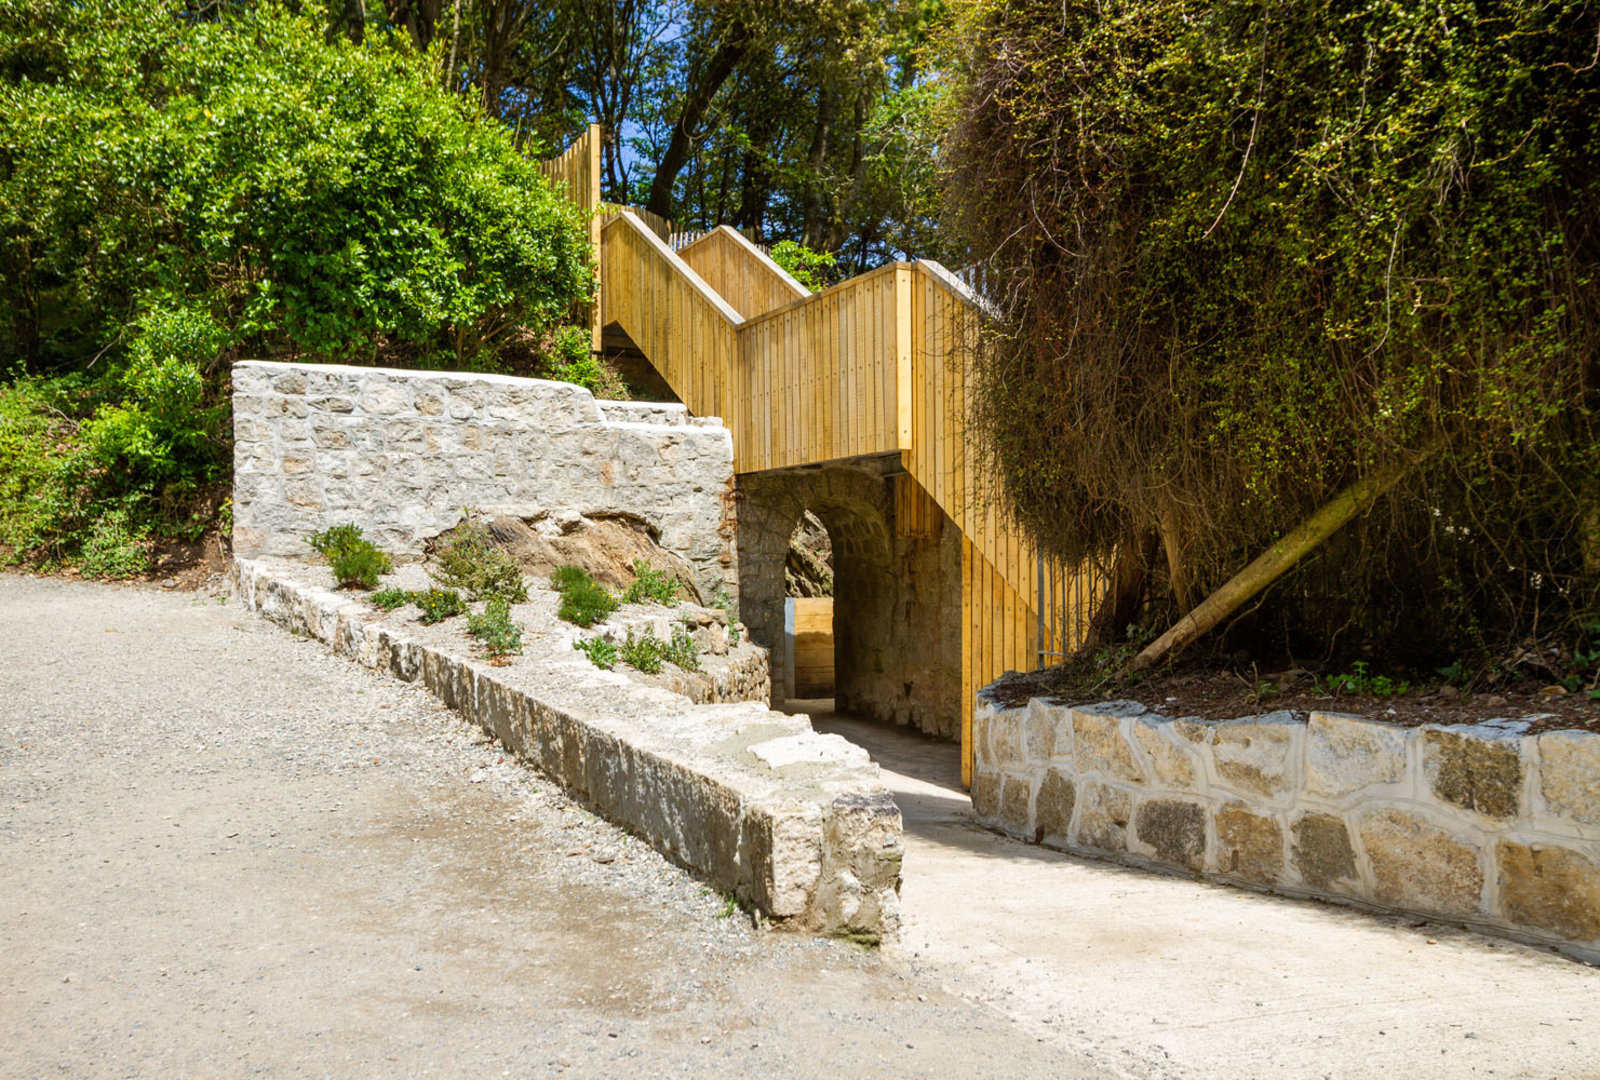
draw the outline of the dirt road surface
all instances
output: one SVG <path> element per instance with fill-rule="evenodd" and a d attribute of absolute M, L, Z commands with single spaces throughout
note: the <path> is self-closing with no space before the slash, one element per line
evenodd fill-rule
<path fill-rule="evenodd" d="M 993 1008 L 967 1002 L 895 955 L 753 928 L 748 918 L 636 841 L 574 806 L 421 691 L 332 656 L 208 596 L 0 576 L 0 1077 L 327 1077 L 970 1076 L 1102 1077 L 1121 1074 L 1112 1064 L 1024 1029 Z"/>

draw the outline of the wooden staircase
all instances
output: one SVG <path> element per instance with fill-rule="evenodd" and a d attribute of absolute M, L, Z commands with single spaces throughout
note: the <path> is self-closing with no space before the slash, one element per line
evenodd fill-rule
<path fill-rule="evenodd" d="M 1087 630 L 1091 604 L 1102 591 L 1091 573 L 1045 563 L 998 512 L 994 487 L 965 423 L 982 306 L 964 284 L 933 261 L 894 262 L 813 295 L 738 232 L 724 225 L 674 250 L 658 220 L 649 225 L 630 209 L 603 211 L 598 198 L 598 125 L 556 161 L 582 164 L 546 171 L 595 216 L 601 288 L 593 327 L 619 326 L 694 414 L 721 417 L 732 432 L 736 472 L 747 473 L 894 454 L 904 472 L 896 477 L 897 526 L 907 530 L 945 514 L 962 533 L 962 712 L 963 776 L 970 781 L 972 714 L 977 690 L 1008 670 L 1029 670 L 1078 646 Z"/>

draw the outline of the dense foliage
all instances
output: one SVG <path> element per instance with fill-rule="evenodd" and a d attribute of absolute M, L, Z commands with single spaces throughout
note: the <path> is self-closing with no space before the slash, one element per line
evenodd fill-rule
<path fill-rule="evenodd" d="M 1148 564 L 1164 602 L 1145 618 L 1163 623 L 1358 476 L 1392 462 L 1412 464 L 1402 488 L 1269 594 L 1232 638 L 1310 656 L 1387 645 L 1398 658 L 1429 665 L 1451 655 L 1550 656 L 1595 612 L 1600 555 L 1596 261 L 1600 261 L 1600 13 L 1572 0 L 1305 5 L 1187 0 L 983 0 L 969 14 L 965 39 L 974 56 L 952 145 L 951 219 L 986 272 L 1003 319 L 983 362 L 978 420 L 992 437 L 1011 510 L 1047 550 Z M 1536 649 L 1509 649 L 1546 632 Z"/>
<path fill-rule="evenodd" d="M 478 0 L 453 6 L 446 0 L 387 0 L 334 6 L 333 29 L 357 40 L 400 35 L 444 58 L 445 82 L 514 129 L 553 144 L 566 142 L 592 119 L 608 133 L 601 160 L 606 200 L 642 206 L 692 229 L 734 224 L 763 242 L 789 239 L 838 256 L 847 275 L 906 254 L 936 258 L 937 83 L 928 79 L 923 54 L 945 18 L 945 0 L 551 0 Z"/>
<path fill-rule="evenodd" d="M 138 573 L 151 535 L 194 535 L 220 502 L 229 460 L 226 403 L 228 363 L 238 356 L 476 368 L 498 368 L 502 354 L 546 342 L 593 289 L 591 260 L 579 211 L 557 197 L 509 132 L 439 84 L 436 60 L 399 41 L 325 39 L 322 23 L 272 0 L 204 6 L 119 0 L 20 0 L 0 8 L 0 545 L 19 557 L 80 564 L 86 572 Z"/>

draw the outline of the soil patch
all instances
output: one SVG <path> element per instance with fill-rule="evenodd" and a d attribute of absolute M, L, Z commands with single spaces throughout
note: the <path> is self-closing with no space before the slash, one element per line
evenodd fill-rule
<path fill-rule="evenodd" d="M 1086 677 L 1080 669 L 1061 667 L 1007 676 L 995 683 L 994 694 L 1007 706 L 1022 705 L 1032 696 L 1074 703 L 1129 699 L 1167 716 L 1196 716 L 1215 721 L 1286 709 L 1303 717 L 1313 711 L 1353 713 L 1404 726 L 1477 724 L 1494 718 L 1527 721 L 1530 734 L 1553 730 L 1584 730 L 1600 732 L 1600 703 L 1558 687 L 1541 687 L 1531 682 L 1474 694 L 1453 686 L 1427 686 L 1402 694 L 1328 693 L 1312 673 L 1301 670 L 1267 673 L 1189 670 L 1163 672 L 1134 681 Z"/>

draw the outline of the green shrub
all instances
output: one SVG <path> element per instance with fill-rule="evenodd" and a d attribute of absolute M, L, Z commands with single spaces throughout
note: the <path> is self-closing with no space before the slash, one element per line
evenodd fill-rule
<path fill-rule="evenodd" d="M 411 602 L 412 598 L 411 592 L 397 588 L 387 588 L 372 593 L 367 599 L 375 606 L 385 611 L 393 611 Z"/>
<path fill-rule="evenodd" d="M 421 622 L 429 625 L 437 623 L 449 617 L 461 614 L 466 608 L 459 593 L 452 590 L 432 588 L 411 593 L 409 598 L 422 610 Z"/>
<path fill-rule="evenodd" d="M 666 645 L 663 652 L 663 658 L 685 671 L 700 671 L 699 650 L 686 627 L 680 624 L 674 627 L 671 639 Z"/>
<path fill-rule="evenodd" d="M 625 641 L 618 649 L 619 658 L 628 665 L 645 674 L 658 674 L 661 670 L 666 651 L 667 644 L 650 632 L 636 638 L 630 629 Z"/>
<path fill-rule="evenodd" d="M 79 567 L 83 576 L 89 578 L 128 578 L 144 572 L 150 567 L 146 544 L 149 535 L 131 522 L 125 510 L 114 510 L 103 515 L 91 526 L 79 553 Z"/>
<path fill-rule="evenodd" d="M 613 669 L 618 659 L 618 648 L 611 642 L 603 638 L 598 637 L 590 639 L 574 641 L 573 645 L 574 649 L 585 653 L 594 665 L 605 670 Z"/>
<path fill-rule="evenodd" d="M 341 551 L 330 560 L 330 567 L 340 587 L 357 587 L 369 590 L 376 588 L 381 575 L 388 573 L 393 569 L 392 562 L 388 555 L 366 540 Z"/>
<path fill-rule="evenodd" d="M 512 557 L 494 544 L 486 525 L 467 512 L 456 526 L 437 539 L 432 555 L 435 564 L 429 571 L 431 577 L 442 586 L 463 590 L 471 600 L 487 600 L 498 596 L 514 604 L 527 601 L 527 592 L 520 567 Z"/>
<path fill-rule="evenodd" d="M 87 359 L 116 336 L 120 323 L 170 296 L 201 298 L 191 307 L 247 341 L 255 356 L 283 353 L 369 360 L 377 348 L 465 367 L 525 330 L 546 333 L 592 292 L 592 263 L 580 211 L 556 194 L 508 129 L 439 84 L 434 58 L 374 32 L 362 46 L 324 39 L 313 4 L 222 4 L 200 19 L 180 0 L 101 0 L 87 4 L 38 3 L 0 21 L 0 144 L 7 148 L 0 195 L 0 371 L 19 353 L 29 368 Z"/>
<path fill-rule="evenodd" d="M 771 246 L 769 254 L 772 259 L 788 272 L 802 285 L 813 292 L 819 291 L 827 286 L 827 279 L 835 267 L 838 258 L 832 253 L 814 251 L 797 242 L 790 240 L 781 240 Z"/>
<path fill-rule="evenodd" d="M 362 529 L 355 524 L 343 524 L 330 527 L 306 537 L 306 542 L 323 557 L 330 561 L 338 555 L 355 548 L 365 542 Z"/>
<path fill-rule="evenodd" d="M 604 620 L 619 607 L 617 599 L 595 582 L 584 569 L 574 566 L 563 566 L 556 569 L 551 578 L 552 585 L 561 595 L 557 615 L 563 620 L 585 628 Z"/>
<path fill-rule="evenodd" d="M 363 537 L 361 528 L 353 524 L 342 524 L 320 531 L 307 538 L 307 542 L 327 560 L 340 587 L 376 588 L 380 576 L 392 571 L 393 565 L 389 556 Z"/>
<path fill-rule="evenodd" d="M 558 592 L 563 592 L 570 586 L 581 582 L 592 581 L 587 571 L 577 565 L 564 565 L 556 568 L 552 573 L 550 580 L 551 587 Z"/>
<path fill-rule="evenodd" d="M 652 602 L 672 606 L 678 602 L 678 582 L 669 572 L 654 569 L 647 560 L 637 559 L 631 563 L 636 577 L 621 597 L 622 603 L 639 603 Z"/>
<path fill-rule="evenodd" d="M 591 391 L 598 399 L 625 400 L 629 397 L 626 385 L 616 370 L 592 351 L 592 341 L 589 330 L 583 327 L 566 326 L 555 333 L 550 349 L 541 360 L 538 373 L 545 378 L 575 384 Z"/>
<path fill-rule="evenodd" d="M 522 630 L 510 617 L 510 604 L 504 597 L 496 596 L 490 599 L 481 613 L 469 615 L 467 632 L 480 641 L 486 655 L 495 662 L 503 662 L 508 656 L 522 652 Z"/>

